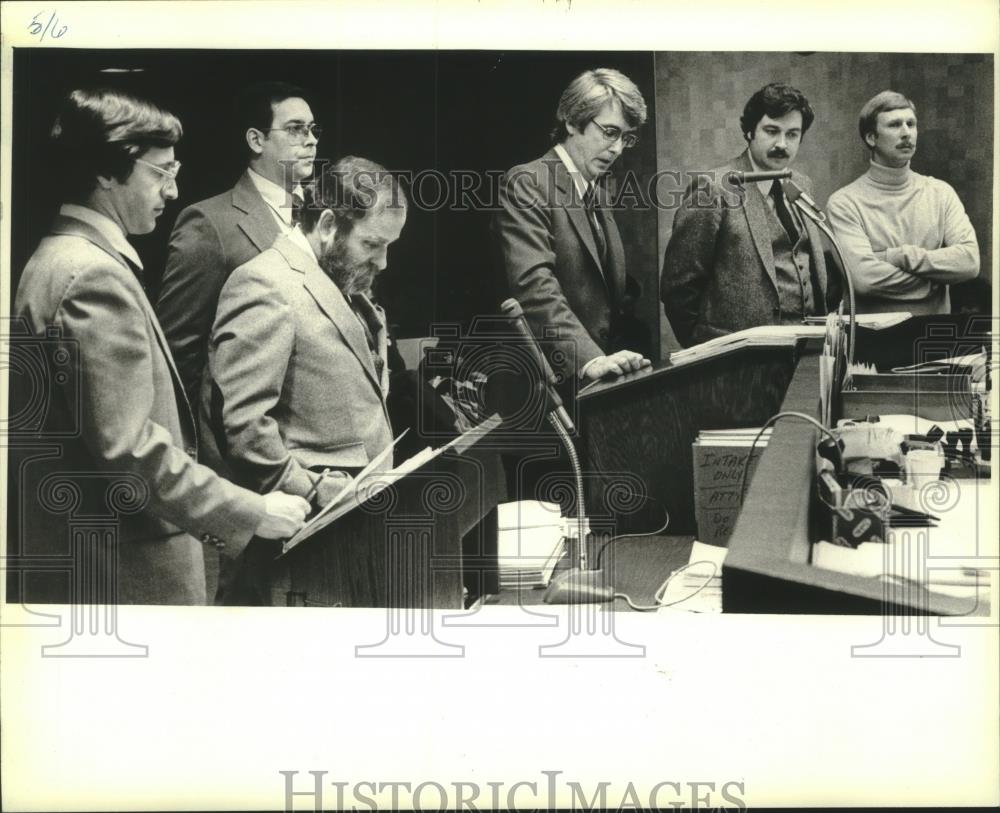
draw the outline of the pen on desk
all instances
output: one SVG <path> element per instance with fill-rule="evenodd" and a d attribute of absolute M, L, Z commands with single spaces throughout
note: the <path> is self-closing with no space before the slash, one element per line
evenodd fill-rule
<path fill-rule="evenodd" d="M 889 508 L 903 516 L 922 519 L 926 519 L 932 521 L 940 521 L 940 517 L 931 514 L 906 507 L 896 503 L 892 503 Z"/>
<path fill-rule="evenodd" d="M 320 475 L 314 483 L 313 485 L 305 496 L 305 500 L 311 503 L 312 499 L 316 496 L 319 487 L 321 483 L 326 477 L 331 469 L 325 467 L 320 473 Z"/>

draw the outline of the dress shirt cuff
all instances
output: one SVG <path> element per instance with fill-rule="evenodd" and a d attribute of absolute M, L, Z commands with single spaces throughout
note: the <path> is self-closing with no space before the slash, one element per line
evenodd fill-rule
<path fill-rule="evenodd" d="M 578 378 L 582 380 L 586 377 L 586 372 L 595 362 L 604 357 L 602 356 L 598 356 L 593 358 L 586 362 L 580 370 L 578 374 Z"/>

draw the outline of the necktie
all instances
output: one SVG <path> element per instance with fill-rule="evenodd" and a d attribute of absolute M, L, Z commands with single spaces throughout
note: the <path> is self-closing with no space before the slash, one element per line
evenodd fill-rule
<path fill-rule="evenodd" d="M 790 240 L 793 245 L 798 241 L 798 232 L 791 214 L 786 204 L 782 186 L 776 178 L 772 183 L 770 190 L 770 194 L 774 201 L 775 207 L 775 211 Z"/>
<path fill-rule="evenodd" d="M 598 250 L 598 254 L 603 268 L 607 263 L 607 239 L 596 212 L 596 186 L 591 185 L 584 195 L 584 205 Z"/>
<path fill-rule="evenodd" d="M 292 196 L 291 221 L 292 225 L 294 226 L 300 223 L 302 218 L 302 211 L 304 207 L 304 200 L 298 193 L 293 193 Z"/>
<path fill-rule="evenodd" d="M 377 378 L 381 381 L 384 364 L 379 352 L 375 339 L 375 335 L 357 298 L 352 295 L 349 300 L 352 308 L 360 323 L 364 331 L 366 340 L 370 351 Z"/>

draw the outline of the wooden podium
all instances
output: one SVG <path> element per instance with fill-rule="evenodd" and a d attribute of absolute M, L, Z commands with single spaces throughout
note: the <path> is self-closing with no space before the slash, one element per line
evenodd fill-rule
<path fill-rule="evenodd" d="M 504 499 L 505 486 L 499 456 L 487 435 L 470 436 L 374 495 L 275 560 L 271 584 L 271 603 L 280 606 L 447 608 L 463 609 L 465 597 L 498 592 L 496 505 Z"/>
<path fill-rule="evenodd" d="M 588 387 L 578 398 L 578 423 L 581 431 L 588 512 L 613 510 L 616 503 L 629 502 L 629 496 L 610 492 L 631 482 L 650 499 L 629 515 L 629 529 L 652 529 L 663 523 L 663 508 L 669 512 L 668 534 L 695 534 L 692 445 L 700 430 L 760 426 L 778 410 L 793 375 L 804 339 L 792 345 L 738 348 L 720 355 L 675 365 L 663 361 L 652 368 Z"/>

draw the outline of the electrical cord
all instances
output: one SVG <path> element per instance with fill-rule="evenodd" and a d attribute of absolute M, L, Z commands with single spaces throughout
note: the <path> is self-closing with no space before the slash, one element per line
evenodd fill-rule
<path fill-rule="evenodd" d="M 626 593 L 615 593 L 614 598 L 622 598 L 632 610 L 640 612 L 656 611 L 664 607 L 668 607 L 686 600 L 707 587 L 719 572 L 716 563 L 709 562 L 712 569 L 703 583 L 699 585 L 689 594 L 670 602 L 661 602 L 670 583 L 673 579 L 695 565 L 706 564 L 705 562 L 689 562 L 671 573 L 657 589 L 653 596 L 657 603 L 653 605 L 636 605 Z"/>
<path fill-rule="evenodd" d="M 804 413 L 793 411 L 778 412 L 767 420 L 758 432 L 752 443 L 748 454 L 743 463 L 739 483 L 740 505 L 742 506 L 744 500 L 746 488 L 746 480 L 750 462 L 757 444 L 766 429 L 773 425 L 782 418 L 793 417 L 803 420 L 812 424 L 831 439 L 836 446 L 837 439 L 830 430 L 814 418 Z"/>
<path fill-rule="evenodd" d="M 642 538 L 656 536 L 664 532 L 670 524 L 670 518 L 669 513 L 663 503 L 653 497 L 647 496 L 646 498 L 659 504 L 663 509 L 665 517 L 665 522 L 658 529 L 648 532 L 624 534 L 614 536 L 603 543 L 597 552 L 595 559 L 595 569 L 600 569 L 602 557 L 606 548 L 625 539 L 634 538 Z"/>

